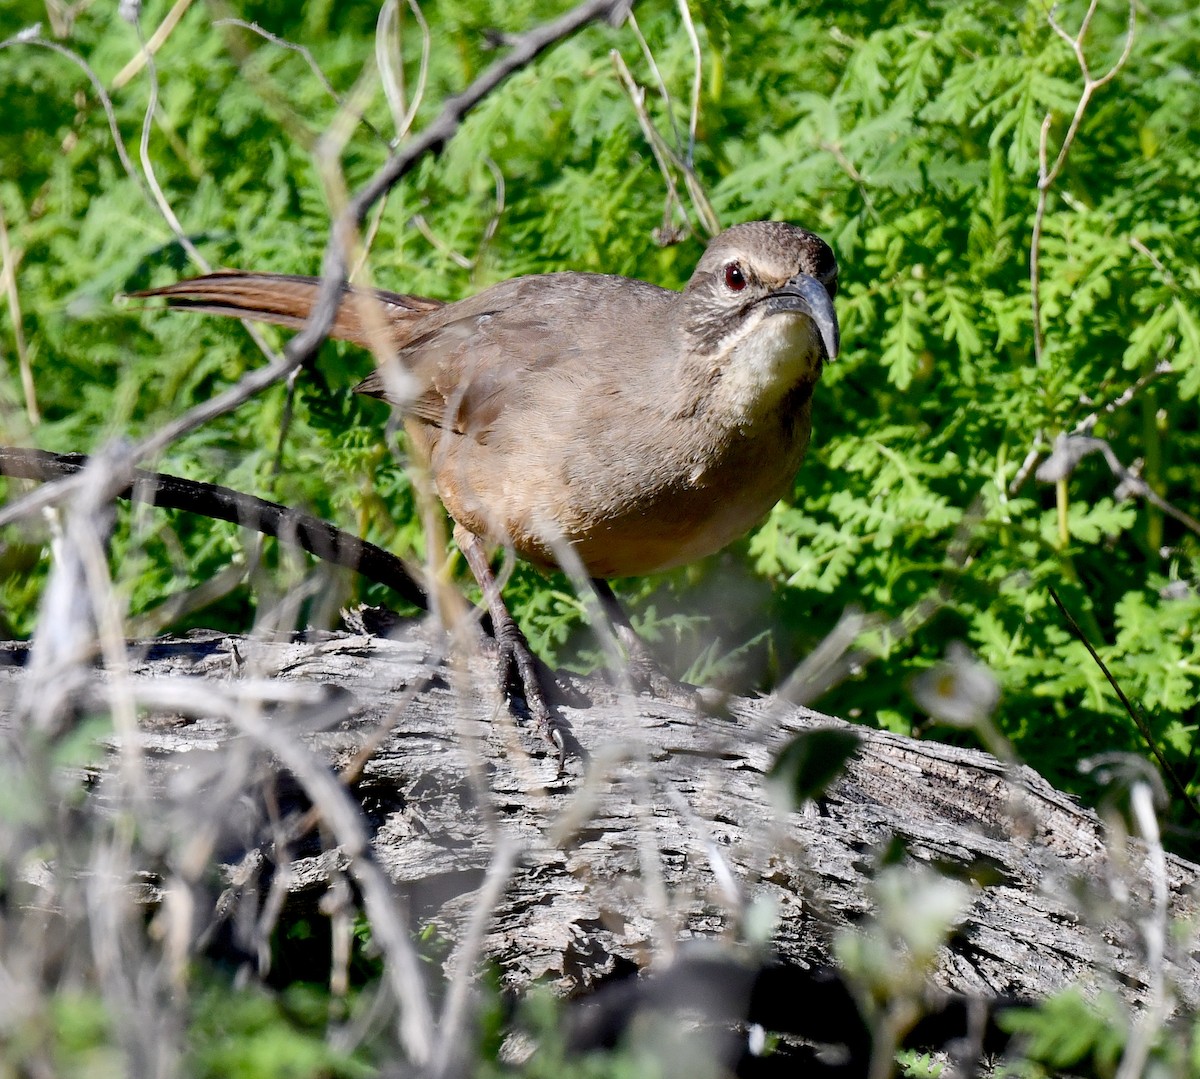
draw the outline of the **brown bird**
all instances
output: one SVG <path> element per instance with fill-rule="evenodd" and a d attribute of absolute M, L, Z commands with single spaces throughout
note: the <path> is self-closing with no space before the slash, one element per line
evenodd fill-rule
<path fill-rule="evenodd" d="M 488 602 L 506 676 L 515 668 L 532 714 L 563 757 L 563 739 L 546 703 L 527 644 L 508 613 L 489 565 L 489 552 L 502 545 L 541 568 L 583 566 L 632 651 L 635 638 L 604 579 L 655 573 L 714 553 L 758 524 L 791 486 L 810 439 L 812 395 L 825 361 L 837 355 L 840 334 L 833 304 L 839 267 L 829 246 L 812 232 L 783 222 L 759 221 L 734 226 L 713 238 L 682 292 L 614 275 L 573 272 L 515 277 L 454 303 L 348 286 L 330 335 L 368 347 L 382 343 L 395 356 L 355 387 L 401 408 L 413 446 L 429 461 L 438 495 L 455 523 L 455 536 Z M 170 306 L 300 327 L 307 320 L 318 292 L 318 278 L 227 270 L 134 295 L 166 297 Z"/>

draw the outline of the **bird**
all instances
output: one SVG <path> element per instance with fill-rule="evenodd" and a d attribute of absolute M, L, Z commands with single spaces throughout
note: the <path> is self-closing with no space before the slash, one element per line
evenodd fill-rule
<path fill-rule="evenodd" d="M 531 714 L 564 763 L 564 742 L 528 645 L 506 607 L 490 561 L 501 547 L 545 570 L 583 567 L 630 649 L 637 639 L 606 581 L 656 573 L 712 555 L 756 526 L 791 489 L 810 441 L 814 392 L 825 364 L 837 357 L 841 338 L 835 307 L 839 268 L 833 250 L 816 233 L 780 220 L 737 224 L 713 236 L 681 291 L 611 274 L 569 271 L 511 277 L 455 302 L 346 285 L 329 335 L 384 352 L 384 361 L 353 389 L 399 408 L 411 447 L 428 465 L 437 495 L 454 523 L 454 537 L 483 592 L 495 631 L 503 685 L 522 692 Z M 287 274 L 224 270 L 131 294 L 139 298 L 164 297 L 169 307 L 302 327 L 314 308 L 320 279 Z"/>

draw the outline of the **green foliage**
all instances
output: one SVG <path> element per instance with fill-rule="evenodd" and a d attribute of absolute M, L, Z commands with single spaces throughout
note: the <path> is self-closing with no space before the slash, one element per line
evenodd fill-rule
<path fill-rule="evenodd" d="M 1115 1075 L 1131 1042 L 1131 1027 L 1144 1019 L 1140 1012 L 1128 1010 L 1114 994 L 1104 993 L 1091 1000 L 1075 989 L 1069 989 L 1033 1006 L 1003 1011 L 997 1020 L 1001 1028 L 1014 1035 L 1013 1051 L 1000 1074 L 1036 1079 L 1068 1073 L 1107 1077 Z M 1157 1029 L 1147 1031 L 1147 1065 L 1139 1074 L 1200 1077 L 1200 1027 L 1194 1015 L 1183 1015 Z"/>
<path fill-rule="evenodd" d="M 55 1000 L 51 1010 L 49 1038 L 54 1047 L 52 1055 L 59 1074 L 65 1077 L 83 1076 L 116 1077 L 123 1074 L 123 1061 L 116 1049 L 108 1040 L 108 1017 L 102 1001 L 96 996 L 80 994 L 63 994 Z"/>
<path fill-rule="evenodd" d="M 1180 511 L 1200 517 L 1196 400 L 1200 393 L 1200 126 L 1195 73 L 1200 37 L 1190 0 L 1159 0 L 1139 15 L 1128 65 L 1088 103 L 1062 172 L 1048 190 L 1039 256 L 1044 354 L 1036 361 L 1029 266 L 1043 121 L 1053 162 L 1083 91 L 1075 55 L 1048 25 L 1044 5 L 860 2 L 814 10 L 743 0 L 696 13 L 704 71 L 694 168 L 724 223 L 775 216 L 806 223 L 829 238 L 841 258 L 843 354 L 818 390 L 813 446 L 794 493 L 736 553 L 754 567 L 731 573 L 729 556 L 656 582 L 627 584 L 641 624 L 684 670 L 714 675 L 745 663 L 739 688 L 780 678 L 854 605 L 894 628 L 864 641 L 878 655 L 869 677 L 846 681 L 819 702 L 830 711 L 909 731 L 924 719 L 901 687 L 963 637 L 1004 688 L 997 722 L 1020 754 L 1060 784 L 1079 786 L 1075 762 L 1099 750 L 1147 751 L 1105 680 L 1047 599 L 1056 587 L 1195 793 L 1193 753 L 1199 679 L 1196 533 L 1146 501 L 1121 501 L 1101 455 L 1089 456 L 1061 486 L 1013 482 L 1028 453 L 1094 414 L 1093 434 Z M 262 363 L 237 324 L 114 305 L 114 294 L 187 273 L 188 262 L 140 179 L 124 175 L 92 86 L 76 64 L 38 45 L 0 51 L 0 198 L 13 247 L 22 326 L 42 420 L 24 421 L 10 308 L 0 312 L 4 442 L 76 451 L 147 432 Z M 598 268 L 681 285 L 702 247 L 698 237 L 664 249 L 650 239 L 662 219 L 664 185 L 606 53 L 617 47 L 645 83 L 652 79 L 628 30 L 593 27 L 548 53 L 475 109 L 439 158 L 426 160 L 387 200 L 370 265 L 380 284 L 450 298 L 518 273 Z M 196 6 L 155 54 L 159 96 L 147 146 L 157 180 L 188 233 L 212 263 L 314 273 L 328 233 L 328 203 L 304 133 L 325 130 L 338 108 L 301 56 L 233 28 L 220 29 Z M 425 542 L 410 481 L 383 440 L 386 410 L 347 391 L 370 366 L 369 356 L 331 343 L 299 386 L 285 439 L 282 386 L 171 446 L 157 466 L 306 507 L 399 552 L 421 558 Z M 122 513 L 112 561 L 133 614 L 214 577 L 229 561 L 257 562 L 257 548 L 233 527 L 154 512 Z M 417 126 L 493 59 L 483 29 L 518 30 L 561 9 L 559 3 L 432 4 L 429 85 Z M 233 4 L 239 14 L 307 47 L 339 92 L 347 94 L 374 53 L 375 4 Z M 518 567 L 508 594 L 536 644 L 554 661 L 577 661 L 589 647 L 582 606 L 562 583 Z M 674 3 L 640 3 L 637 14 L 673 101 L 647 100 L 660 131 L 686 125 L 692 58 Z M 41 534 L 11 532 L 1 556 L 0 630 L 29 634 L 49 557 Z M 136 33 L 106 10 L 86 8 L 66 38 L 107 86 L 138 49 Z M 246 628 L 295 578 L 261 575 L 178 624 Z M 347 183 L 359 183 L 386 157 L 390 112 L 375 92 L 343 155 Z M 1084 46 L 1095 73 L 1120 54 L 1127 8 L 1104 0 Z M 151 88 L 147 70 L 114 93 L 117 123 L 133 155 Z M 0 39 L 43 16 L 42 6 L 25 0 L 0 14 Z M 942 587 L 949 602 L 914 634 L 893 630 Z M 412 85 L 421 39 L 408 22 L 402 43 Z M 496 174 L 504 178 L 504 204 L 491 240 L 483 238 L 496 209 Z M 1073 33 L 1085 8 L 1077 1 L 1056 10 Z M 363 599 L 394 602 L 383 590 L 352 584 Z M 168 5 L 148 3 L 143 25 L 155 26 Z M 265 568 L 294 565 L 266 547 Z M 437 244 L 408 223 L 422 213 Z"/>
<path fill-rule="evenodd" d="M 919 1053 L 914 1050 L 902 1050 L 895 1056 L 900 1069 L 899 1074 L 906 1079 L 938 1079 L 945 1069 L 945 1063 L 937 1059 L 930 1053 Z"/>
<path fill-rule="evenodd" d="M 205 985 L 190 995 L 186 1042 L 187 1074 L 202 1079 L 360 1079 L 378 1074 L 378 1069 L 362 1049 L 353 1055 L 332 1049 L 324 1039 L 331 1006 L 329 995 L 301 984 L 277 994 L 258 987 L 235 988 L 210 973 Z M 0 1075 L 30 1074 L 24 1070 L 31 1060 L 43 1061 L 42 1070 L 69 1079 L 86 1077 L 115 1078 L 127 1074 L 127 1060 L 114 1035 L 110 1013 L 103 997 L 98 993 L 62 992 L 54 998 L 42 1022 L 30 1021 L 19 1035 L 0 1048 Z"/>
<path fill-rule="evenodd" d="M 1005 1030 L 1021 1037 L 1030 1075 L 1046 1074 L 1038 1065 L 1044 1066 L 1051 1074 L 1064 1069 L 1076 1069 L 1089 1064 L 1088 1070 L 1104 1076 L 1113 1074 L 1120 1059 L 1127 1035 L 1127 1019 L 1119 1002 L 1107 996 L 1090 1005 L 1078 991 L 1070 990 L 1041 1003 L 1038 1007 L 1005 1012 L 998 1021 Z"/>
<path fill-rule="evenodd" d="M 228 985 L 216 985 L 193 998 L 194 1017 L 189 1027 L 191 1046 L 189 1072 L 205 1079 L 334 1079 L 357 1079 L 378 1074 L 376 1068 L 369 1063 L 333 1049 L 326 1043 L 323 1030 L 330 1005 L 327 995 L 299 984 L 278 995 L 254 988 L 232 992 Z"/>
<path fill-rule="evenodd" d="M 694 7 L 704 69 L 694 168 L 723 223 L 770 216 L 806 223 L 831 240 L 841 260 L 843 353 L 818 390 L 813 446 L 792 498 L 733 551 L 659 581 L 626 583 L 639 628 L 691 677 L 745 687 L 776 683 L 854 606 L 877 620 L 861 642 L 875 664 L 819 701 L 826 710 L 907 732 L 926 720 L 904 688 L 962 639 L 993 670 L 1004 692 L 995 720 L 1019 754 L 1060 784 L 1079 785 L 1075 764 L 1094 752 L 1147 750 L 1104 676 L 1059 617 L 1046 586 L 1061 594 L 1194 795 L 1200 667 L 1199 539 L 1185 522 L 1144 501 L 1123 500 L 1101 454 L 1087 457 L 1060 487 L 1015 479 L 1028 454 L 1095 415 L 1090 431 L 1182 513 L 1200 517 L 1200 195 L 1200 31 L 1191 0 L 1158 0 L 1141 7 L 1129 64 L 1090 100 L 1062 171 L 1048 191 L 1039 255 L 1044 354 L 1036 360 L 1029 264 L 1043 123 L 1053 162 L 1083 91 L 1076 60 L 1038 3 L 863 0 L 819 7 L 736 0 Z M 14 307 L 0 302 L 0 442 L 77 452 L 148 433 L 264 362 L 237 324 L 116 304 L 113 296 L 194 271 L 140 177 L 125 174 L 92 83 L 71 59 L 35 44 L 0 49 L 0 207 L 40 419 L 30 419 L 20 375 Z M 695 265 L 702 239 L 657 247 L 665 187 L 606 53 L 617 47 L 644 84 L 653 81 L 629 30 L 594 27 L 552 50 L 473 111 L 439 158 L 426 160 L 387 200 L 369 262 L 375 282 L 448 299 L 516 274 L 571 268 L 627 273 L 677 287 Z M 309 146 L 339 110 L 301 55 L 212 21 L 212 7 L 195 4 L 154 55 L 158 102 L 147 135 L 156 180 L 189 236 L 213 264 L 315 273 L 327 238 L 330 204 Z M 386 409 L 348 393 L 372 360 L 347 346 L 327 344 L 290 403 L 282 386 L 172 445 L 154 466 L 301 506 L 420 560 L 426 543 L 412 482 L 385 439 Z M 213 579 L 232 561 L 259 567 L 249 581 L 172 625 L 247 629 L 305 573 L 304 565 L 226 525 L 148 510 L 121 511 L 110 565 L 133 616 Z M 327 1040 L 337 1004 L 296 976 L 285 993 L 204 982 L 181 1003 L 189 1075 L 355 1076 L 375 1073 L 369 1047 L 339 1054 Z M 885 870 L 877 897 L 881 913 L 838 947 L 868 1013 L 900 1030 L 919 1008 L 913 998 L 964 899 L 957 886 Z M 536 993 L 513 1023 L 492 992 L 477 1031 L 477 1075 L 655 1076 L 675 1045 L 652 1030 L 614 1056 L 567 1058 L 556 1002 Z M 1020 1075 L 1075 1069 L 1110 1076 L 1125 1049 L 1131 1019 L 1113 1001 L 1067 994 L 1005 1019 L 1021 1040 Z M 493 59 L 488 30 L 519 31 L 564 9 L 549 0 L 446 0 L 422 6 L 431 28 L 429 84 L 417 128 Z M 64 992 L 0 1053 L 5 1075 L 38 1058 L 46 1075 L 120 1076 L 127 1065 L 99 995 Z M 377 3 L 246 2 L 233 12 L 307 48 L 341 94 L 349 94 L 373 55 Z M 557 662 L 595 661 L 583 605 L 565 583 L 517 566 L 508 593 L 535 646 Z M 0 549 L 0 634 L 30 634 L 51 555 L 37 523 L 9 530 Z M 647 100 L 658 129 L 686 128 L 692 57 L 674 2 L 643 0 L 636 12 L 673 101 Z M 86 59 L 106 88 L 138 51 L 138 35 L 103 3 L 44 31 Z M 348 185 L 360 184 L 386 157 L 392 118 L 376 92 L 342 156 Z M 818 737 L 798 740 L 779 765 L 796 797 L 813 796 L 851 747 Z M 329 944 L 315 918 L 277 940 L 278 977 L 309 961 L 327 975 Z M 152 85 L 146 69 L 112 94 L 120 133 L 134 160 Z M 1096 73 L 1121 53 L 1126 6 L 1101 0 L 1085 49 Z M 1152 1060 L 1174 1074 L 1200 1075 L 1200 1035 L 1172 1029 L 1159 1033 Z M 0 41 L 21 29 L 66 7 L 18 0 L 0 11 Z M 41 805 L 11 766 L 0 812 L 21 823 Z M 501 1042 L 517 1029 L 540 1045 L 523 1069 L 499 1064 Z M 90 764 L 95 730 L 87 721 L 60 750 L 62 765 Z M 356 986 L 379 978 L 363 922 L 349 972 Z M 900 1053 L 905 1075 L 940 1074 L 928 1054 Z M 907 633 L 911 614 L 945 588 L 937 617 Z M 421 42 L 409 21 L 402 45 L 412 86 Z M 166 13 L 168 0 L 150 0 L 142 20 L 147 35 Z M 1073 33 L 1085 5 L 1066 0 L 1057 17 Z M 395 603 L 394 596 L 354 582 L 357 599 Z M 420 941 L 426 958 L 440 954 L 431 928 Z M 437 243 L 409 224 L 419 212 Z"/>

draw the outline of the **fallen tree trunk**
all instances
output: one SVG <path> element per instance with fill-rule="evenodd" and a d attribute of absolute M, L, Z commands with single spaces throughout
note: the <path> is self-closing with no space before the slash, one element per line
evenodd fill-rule
<path fill-rule="evenodd" d="M 255 777 L 270 757 L 271 738 L 300 744 L 346 776 L 365 817 L 375 857 L 418 925 L 433 925 L 452 945 L 449 964 L 477 961 L 472 935 L 515 990 L 544 979 L 573 994 L 669 954 L 686 938 L 746 939 L 764 911 L 775 913 L 769 944 L 779 962 L 804 970 L 829 964 L 834 934 L 873 913 L 872 880 L 885 854 L 903 843 L 905 861 L 970 881 L 968 909 L 932 971 L 933 982 L 951 992 L 990 997 L 1036 997 L 1073 984 L 1114 988 L 1130 1001 L 1143 1000 L 1160 972 L 1147 967 L 1140 925 L 1154 916 L 1155 870 L 1144 849 L 1107 837 L 1099 819 L 1026 768 L 1006 766 L 986 753 L 857 728 L 862 745 L 827 793 L 793 812 L 773 806 L 764 778 L 782 747 L 801 732 L 840 721 L 773 700 L 730 699 L 719 716 L 578 682 L 591 703 L 562 710 L 586 756 L 559 778 L 554 756 L 490 694 L 491 666 L 479 657 L 460 669 L 443 661 L 441 636 L 414 623 L 391 639 L 340 634 L 308 642 L 282 643 L 201 633 L 132 646 L 127 674 L 100 673 L 75 693 L 76 708 L 105 709 L 122 693 L 141 708 L 137 734 L 114 739 L 126 752 L 92 769 L 95 799 L 112 798 L 118 772 L 128 773 L 131 745 L 166 822 L 182 813 L 181 835 L 207 830 L 233 891 L 271 886 L 315 900 L 348 863 L 345 849 L 279 824 L 290 808 L 307 805 L 275 771 L 265 789 Z M 1195 919 L 1198 867 L 1168 855 L 1162 877 L 1169 920 Z M 1200 967 L 1185 946 L 1165 957 L 1165 973 L 1185 1008 L 1200 1007 Z M 25 644 L 8 643 L 0 657 L 6 726 L 24 677 Z M 271 735 L 257 736 L 228 718 L 228 702 L 254 709 Z M 257 782 L 271 811 L 247 808 L 246 790 Z M 285 855 L 293 858 L 285 873 L 255 874 Z"/>

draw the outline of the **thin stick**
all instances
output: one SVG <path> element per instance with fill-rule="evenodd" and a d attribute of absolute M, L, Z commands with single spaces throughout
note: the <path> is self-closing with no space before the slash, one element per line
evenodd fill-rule
<path fill-rule="evenodd" d="M 494 850 L 485 878 L 475 898 L 466 932 L 457 951 L 457 971 L 450 984 L 442 1011 L 434 1048 L 432 1074 L 439 1079 L 448 1074 L 455 1074 L 454 1068 L 463 1062 L 459 1059 L 475 983 L 471 976 L 483 950 L 484 936 L 489 922 L 496 912 L 522 852 L 521 848 L 511 838 L 501 838 Z"/>
<path fill-rule="evenodd" d="M 386 959 L 385 973 L 400 1005 L 399 1034 L 410 1061 L 419 1067 L 429 1062 L 433 1052 L 434 1018 L 429 998 L 423 983 L 420 960 L 412 943 L 402 903 L 394 894 L 393 886 L 374 857 L 360 809 L 334 775 L 293 733 L 266 719 L 258 708 L 246 707 L 242 701 L 240 706 L 228 708 L 226 715 L 241 731 L 275 755 L 283 766 L 295 776 L 322 817 L 349 863 L 349 872 L 361 890 L 374 938 Z"/>
<path fill-rule="evenodd" d="M 191 5 L 192 0 L 177 0 L 144 47 L 138 52 L 112 80 L 110 88 L 115 91 L 121 89 L 139 73 L 149 58 L 161 48 Z"/>
<path fill-rule="evenodd" d="M 182 248 L 204 273 L 211 272 L 211 266 L 201 254 L 185 231 L 159 183 L 150 154 L 149 140 L 159 95 L 159 82 L 156 65 L 148 45 L 142 41 L 142 53 L 150 85 L 150 96 L 143 119 L 141 138 L 139 144 L 139 157 L 150 196 Z M 257 326 L 247 320 L 241 320 L 243 326 L 254 343 L 269 360 L 274 358 L 275 354 Z"/>
<path fill-rule="evenodd" d="M 687 0 L 677 0 L 681 17 L 693 52 L 694 66 L 692 91 L 689 114 L 689 137 L 684 159 L 689 169 L 694 168 L 694 157 L 702 83 L 702 55 L 698 36 L 691 15 Z"/>
<path fill-rule="evenodd" d="M 671 126 L 676 145 L 681 147 L 682 139 L 675 118 L 671 97 L 654 55 L 647 42 L 632 11 L 628 19 L 628 25 L 638 41 L 664 104 L 668 121 Z"/>
<path fill-rule="evenodd" d="M 367 579 L 388 586 L 421 611 L 428 608 L 425 593 L 399 558 L 387 551 L 314 516 L 225 487 L 166 474 L 137 469 L 132 472 L 130 484 L 113 495 L 165 508 L 184 510 L 249 528 L 304 550 L 332 564 L 355 570 Z M 32 449 L 0 447 L 0 475 L 47 481 L 79 474 L 90 460 L 83 454 L 63 455 Z"/>
<path fill-rule="evenodd" d="M 1146 1006 L 1133 1015 L 1129 1037 L 1114 1079 L 1137 1079 L 1144 1074 L 1152 1046 L 1161 1033 L 1168 1011 L 1165 965 L 1168 934 L 1169 888 L 1166 860 L 1154 804 L 1154 788 L 1144 778 L 1133 783 L 1130 793 L 1131 816 L 1146 847 L 1146 861 L 1151 883 L 1152 906 L 1148 916 L 1137 919 L 1146 947 L 1146 966 L 1149 976 Z"/>
<path fill-rule="evenodd" d="M 672 207 L 682 205 L 673 175 L 668 163 L 669 149 L 650 119 L 645 103 L 645 90 L 637 84 L 620 53 L 614 49 L 610 54 L 619 77 L 628 95 L 636 115 L 668 190 L 667 208 L 664 218 L 664 226 L 669 224 Z"/>
<path fill-rule="evenodd" d="M 237 18 L 228 17 L 216 20 L 212 25 L 221 27 L 234 26 L 255 34 L 280 48 L 297 53 L 302 57 L 323 87 L 340 109 L 345 109 L 349 107 L 343 97 L 336 89 L 317 63 L 311 52 L 307 47 L 277 36 L 256 23 Z M 386 138 L 360 111 L 355 117 L 360 122 L 378 138 L 386 143 Z"/>
<path fill-rule="evenodd" d="M 0 42 L 0 49 L 22 45 L 32 45 L 48 49 L 62 55 L 81 69 L 92 85 L 105 113 L 118 157 L 125 172 L 144 192 L 145 184 L 128 155 L 117 121 L 113 104 L 100 79 L 88 63 L 77 53 L 56 42 L 41 38 L 35 26 L 31 31 L 25 31 Z"/>
<path fill-rule="evenodd" d="M 398 0 L 388 0 L 381 9 L 376 29 L 376 61 L 381 77 L 385 94 L 392 112 L 396 132 L 390 144 L 393 148 L 408 134 L 426 92 L 431 52 L 431 35 L 428 24 L 415 0 L 407 1 L 422 34 L 422 49 L 416 86 L 411 104 L 406 104 L 403 61 L 401 46 L 402 36 Z M 393 21 L 395 25 L 395 45 L 392 47 L 391 32 Z"/>
<path fill-rule="evenodd" d="M 1117 696 L 1121 704 L 1134 723 L 1142 737 L 1177 793 L 1195 816 L 1200 819 L 1200 808 L 1192 798 L 1187 789 L 1161 751 L 1145 718 L 1125 694 L 1119 683 L 1090 642 L 1053 587 L 1048 587 L 1049 594 L 1062 615 L 1072 633 L 1083 645 L 1092 659 L 1102 672 Z"/>

